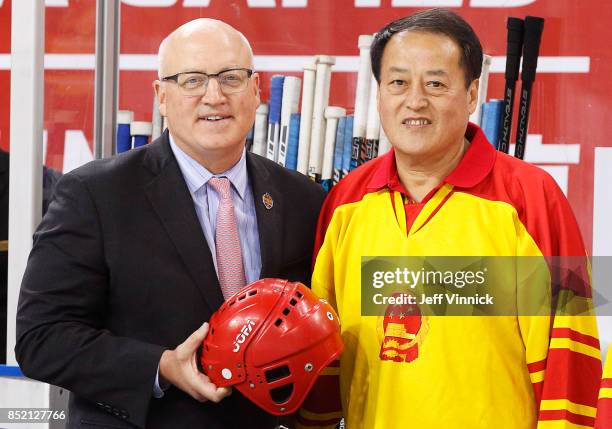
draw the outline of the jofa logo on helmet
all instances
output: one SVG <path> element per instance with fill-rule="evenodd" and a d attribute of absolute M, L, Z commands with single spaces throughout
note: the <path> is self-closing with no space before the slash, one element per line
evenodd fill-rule
<path fill-rule="evenodd" d="M 247 321 L 240 331 L 237 335 L 234 341 L 234 347 L 233 352 L 238 352 L 241 346 L 246 340 L 252 331 L 256 323 L 251 320 L 247 318 Z"/>

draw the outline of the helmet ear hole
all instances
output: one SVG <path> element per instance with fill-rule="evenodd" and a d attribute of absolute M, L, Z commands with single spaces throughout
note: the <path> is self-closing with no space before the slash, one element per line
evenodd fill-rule
<path fill-rule="evenodd" d="M 206 373 L 202 361 L 202 356 L 204 347 L 198 347 L 198 349 L 196 351 L 196 364 L 199 371 L 199 372 L 204 373 Z M 205 347 L 207 348 L 208 346 L 206 345 Z"/>
<path fill-rule="evenodd" d="M 273 401 L 278 404 L 283 404 L 289 400 L 293 392 L 293 382 L 288 384 L 284 385 L 270 390 L 270 395 Z"/>
<path fill-rule="evenodd" d="M 265 377 L 267 382 L 270 383 L 287 377 L 291 375 L 291 372 L 286 364 L 282 366 L 278 367 L 265 371 Z"/>

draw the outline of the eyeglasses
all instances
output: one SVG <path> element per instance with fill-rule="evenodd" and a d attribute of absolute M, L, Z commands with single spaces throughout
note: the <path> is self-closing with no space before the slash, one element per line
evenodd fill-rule
<path fill-rule="evenodd" d="M 174 75 L 161 78 L 162 81 L 171 81 L 176 82 L 184 95 L 201 96 L 205 94 L 207 89 L 208 84 L 211 78 L 216 79 L 223 94 L 227 95 L 240 92 L 246 89 L 249 80 L 253 73 L 253 70 L 244 68 L 235 68 L 221 71 L 215 74 L 209 74 L 202 72 L 182 72 Z"/>

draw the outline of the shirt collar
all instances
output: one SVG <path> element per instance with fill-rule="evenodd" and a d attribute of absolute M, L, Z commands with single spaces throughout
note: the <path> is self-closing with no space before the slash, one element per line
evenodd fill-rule
<path fill-rule="evenodd" d="M 174 141 L 172 134 L 168 134 L 171 148 L 176 158 L 189 190 L 192 195 L 201 188 L 213 177 L 227 177 L 237 192 L 241 199 L 245 198 L 248 182 L 248 178 L 246 162 L 246 149 L 244 149 L 238 162 L 226 171 L 219 174 L 214 174 L 208 170 L 182 150 Z"/>
<path fill-rule="evenodd" d="M 456 187 L 469 188 L 474 186 L 481 182 L 489 173 L 493 167 L 496 157 L 496 151 L 486 138 L 485 133 L 476 125 L 469 122 L 465 135 L 470 144 L 465 154 L 453 171 L 448 175 L 438 187 L 444 183 L 448 183 Z M 368 183 L 368 190 L 372 191 L 376 191 L 386 187 L 392 190 L 401 192 L 406 195 L 408 194 L 401 183 L 397 171 L 395 155 L 393 147 L 387 154 L 383 155 L 382 159 L 376 171 Z"/>

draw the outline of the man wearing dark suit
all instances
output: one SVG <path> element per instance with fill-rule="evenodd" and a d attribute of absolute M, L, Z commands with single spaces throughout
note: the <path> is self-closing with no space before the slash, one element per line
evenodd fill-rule
<path fill-rule="evenodd" d="M 56 196 L 34 237 L 34 245 L 22 283 L 17 319 L 16 359 L 27 376 L 70 389 L 69 428 L 273 428 L 278 420 L 258 409 L 236 391 L 217 387 L 196 367 L 197 351 L 209 328 L 206 322 L 227 297 L 226 278 L 220 275 L 225 263 L 218 228 L 227 221 L 217 217 L 228 200 L 214 185 L 222 181 L 231 189 L 234 224 L 239 236 L 241 263 L 237 265 L 246 283 L 268 276 L 308 282 L 316 219 L 324 196 L 322 190 L 304 177 L 244 150 L 245 140 L 259 102 L 258 75 L 252 72 L 253 55 L 245 36 L 223 22 L 201 18 L 181 26 L 160 44 L 159 80 L 154 83 L 162 114 L 167 118 L 169 131 L 150 145 L 110 159 L 95 161 L 64 176 L 56 188 Z"/>

